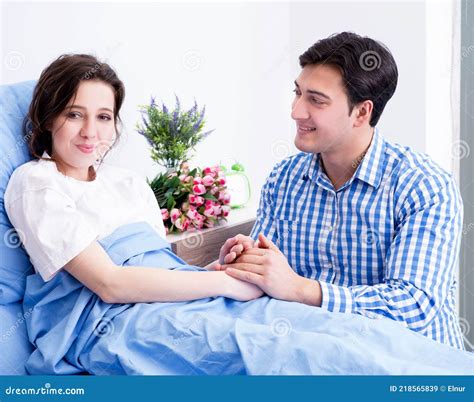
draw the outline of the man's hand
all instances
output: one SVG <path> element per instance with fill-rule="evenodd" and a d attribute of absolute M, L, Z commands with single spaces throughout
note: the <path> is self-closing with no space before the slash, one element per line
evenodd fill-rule
<path fill-rule="evenodd" d="M 225 269 L 227 274 L 233 277 L 256 285 L 270 296 L 281 300 L 294 301 L 317 306 L 321 306 L 321 290 L 319 282 L 302 277 L 295 273 L 289 265 L 285 256 L 271 240 L 267 239 L 263 234 L 259 234 L 259 239 L 258 248 L 251 248 L 245 251 L 242 255 L 238 257 L 235 263 L 223 265 L 223 269 Z"/>
<path fill-rule="evenodd" d="M 250 249 L 254 247 L 255 241 L 250 237 L 239 234 L 237 235 L 228 239 L 221 248 L 220 251 L 218 264 L 213 264 L 212 269 L 217 270 L 222 269 L 222 264 L 228 264 L 233 262 L 245 251 Z"/>

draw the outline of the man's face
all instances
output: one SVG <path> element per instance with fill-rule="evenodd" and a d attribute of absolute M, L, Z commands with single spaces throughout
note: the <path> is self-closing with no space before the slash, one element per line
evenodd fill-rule
<path fill-rule="evenodd" d="M 297 130 L 295 145 L 300 151 L 311 153 L 339 153 L 349 146 L 354 122 L 354 109 L 350 115 L 347 95 L 343 86 L 342 75 L 336 67 L 329 65 L 307 65 L 302 70 L 295 82 L 295 98 L 293 102 L 291 116 L 296 122 Z"/>

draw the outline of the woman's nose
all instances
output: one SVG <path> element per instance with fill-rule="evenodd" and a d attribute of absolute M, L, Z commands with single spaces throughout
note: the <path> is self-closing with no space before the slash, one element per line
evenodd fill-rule
<path fill-rule="evenodd" d="M 297 120 L 304 120 L 309 118 L 309 113 L 307 109 L 305 99 L 304 101 L 303 97 L 298 97 L 300 98 L 295 98 L 294 102 L 293 100 L 291 115 L 292 119 Z"/>
<path fill-rule="evenodd" d="M 93 119 L 86 119 L 81 129 L 81 136 L 89 138 L 95 138 L 97 135 L 97 127 Z"/>

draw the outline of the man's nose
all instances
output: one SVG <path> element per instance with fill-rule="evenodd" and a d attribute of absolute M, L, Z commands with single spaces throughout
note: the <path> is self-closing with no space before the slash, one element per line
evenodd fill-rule
<path fill-rule="evenodd" d="M 292 105 L 292 109 L 291 116 L 294 120 L 304 120 L 309 118 L 309 114 L 306 103 L 302 96 L 294 100 Z"/>

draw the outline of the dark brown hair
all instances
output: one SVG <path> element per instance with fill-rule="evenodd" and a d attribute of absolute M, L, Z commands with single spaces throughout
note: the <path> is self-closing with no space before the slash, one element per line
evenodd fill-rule
<path fill-rule="evenodd" d="M 303 69 L 307 65 L 326 64 L 334 66 L 340 70 L 348 99 L 350 114 L 355 105 L 366 100 L 371 100 L 373 104 L 373 109 L 370 121 L 372 128 L 376 125 L 388 101 L 392 96 L 397 86 L 398 74 L 396 62 L 388 48 L 381 43 L 367 37 L 363 37 L 351 32 L 343 32 L 318 41 L 302 54 L 299 58 L 300 65 Z"/>
<path fill-rule="evenodd" d="M 31 104 L 24 125 L 25 138 L 28 139 L 30 154 L 39 160 L 45 150 L 52 158 L 52 132 L 48 130 L 54 119 L 62 113 L 71 99 L 76 96 L 81 81 L 94 80 L 100 81 L 110 85 L 113 89 L 115 102 L 114 109 L 114 119 L 117 136 L 115 142 L 119 137 L 118 123 L 122 123 L 119 114 L 125 94 L 124 85 L 115 72 L 108 64 L 100 62 L 97 58 L 91 55 L 79 54 L 63 54 L 43 70 L 34 90 Z"/>

